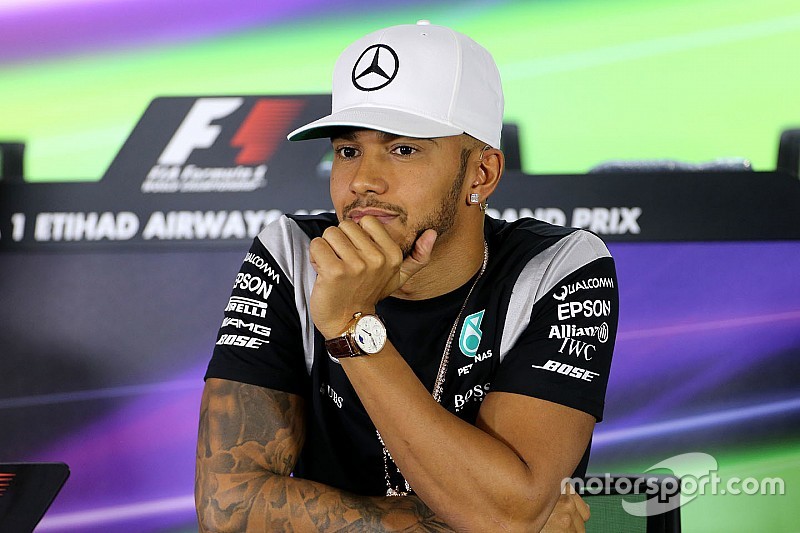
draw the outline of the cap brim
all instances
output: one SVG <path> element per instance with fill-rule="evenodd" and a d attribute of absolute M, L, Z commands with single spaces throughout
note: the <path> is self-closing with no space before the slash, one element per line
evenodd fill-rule
<path fill-rule="evenodd" d="M 428 118 L 407 112 L 394 109 L 371 107 L 367 108 L 362 107 L 346 109 L 332 114 L 310 123 L 295 130 L 288 134 L 287 139 L 291 141 L 330 137 L 337 128 L 348 127 L 371 129 L 408 137 L 425 138 L 443 137 L 457 135 L 464 133 L 463 129 Z"/>

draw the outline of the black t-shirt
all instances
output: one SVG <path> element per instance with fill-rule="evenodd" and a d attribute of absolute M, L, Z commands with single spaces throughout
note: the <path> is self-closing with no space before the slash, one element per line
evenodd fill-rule
<path fill-rule="evenodd" d="M 492 391 L 503 391 L 535 397 L 584 411 L 601 421 L 618 319 L 617 282 L 613 260 L 603 242 L 590 232 L 555 226 L 529 218 L 510 223 L 485 217 L 485 235 L 489 248 L 489 263 L 464 307 L 453 338 L 441 404 L 448 410 L 473 425 L 482 401 Z M 313 216 L 284 216 L 268 226 L 255 240 L 236 279 L 206 378 L 223 378 L 297 394 L 307 400 L 307 437 L 294 474 L 359 494 L 382 495 L 386 492 L 382 450 L 372 423 L 340 365 L 326 354 L 323 337 L 314 327 L 307 306 L 316 275 L 309 261 L 308 243 L 337 221 L 332 213 Z M 376 306 L 386 325 L 389 339 L 423 383 L 431 392 L 449 333 L 475 278 L 452 292 L 426 300 L 385 299 Z M 575 475 L 585 473 L 588 449 Z"/>

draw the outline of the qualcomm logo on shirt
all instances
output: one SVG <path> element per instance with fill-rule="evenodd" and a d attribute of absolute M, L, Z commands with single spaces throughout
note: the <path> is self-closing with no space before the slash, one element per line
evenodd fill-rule
<path fill-rule="evenodd" d="M 485 309 L 472 314 L 466 317 L 463 324 L 459 339 L 459 346 L 463 354 L 469 357 L 475 357 L 482 337 L 482 332 L 480 328 Z"/>

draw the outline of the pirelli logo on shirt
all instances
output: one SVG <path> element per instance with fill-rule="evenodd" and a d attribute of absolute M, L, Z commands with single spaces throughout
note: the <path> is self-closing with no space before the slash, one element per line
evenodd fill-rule
<path fill-rule="evenodd" d="M 268 308 L 268 306 L 266 302 L 238 296 L 231 296 L 225 310 L 227 312 L 234 312 L 261 318 L 265 318 Z"/>

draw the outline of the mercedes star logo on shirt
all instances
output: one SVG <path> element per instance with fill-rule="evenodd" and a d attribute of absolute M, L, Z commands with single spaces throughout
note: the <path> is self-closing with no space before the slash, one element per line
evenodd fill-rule
<path fill-rule="evenodd" d="M 352 73 L 352 80 L 355 87 L 363 91 L 373 91 L 385 87 L 394 79 L 398 71 L 399 63 L 397 55 L 393 49 L 386 45 L 376 44 L 367 48 L 356 61 Z"/>

